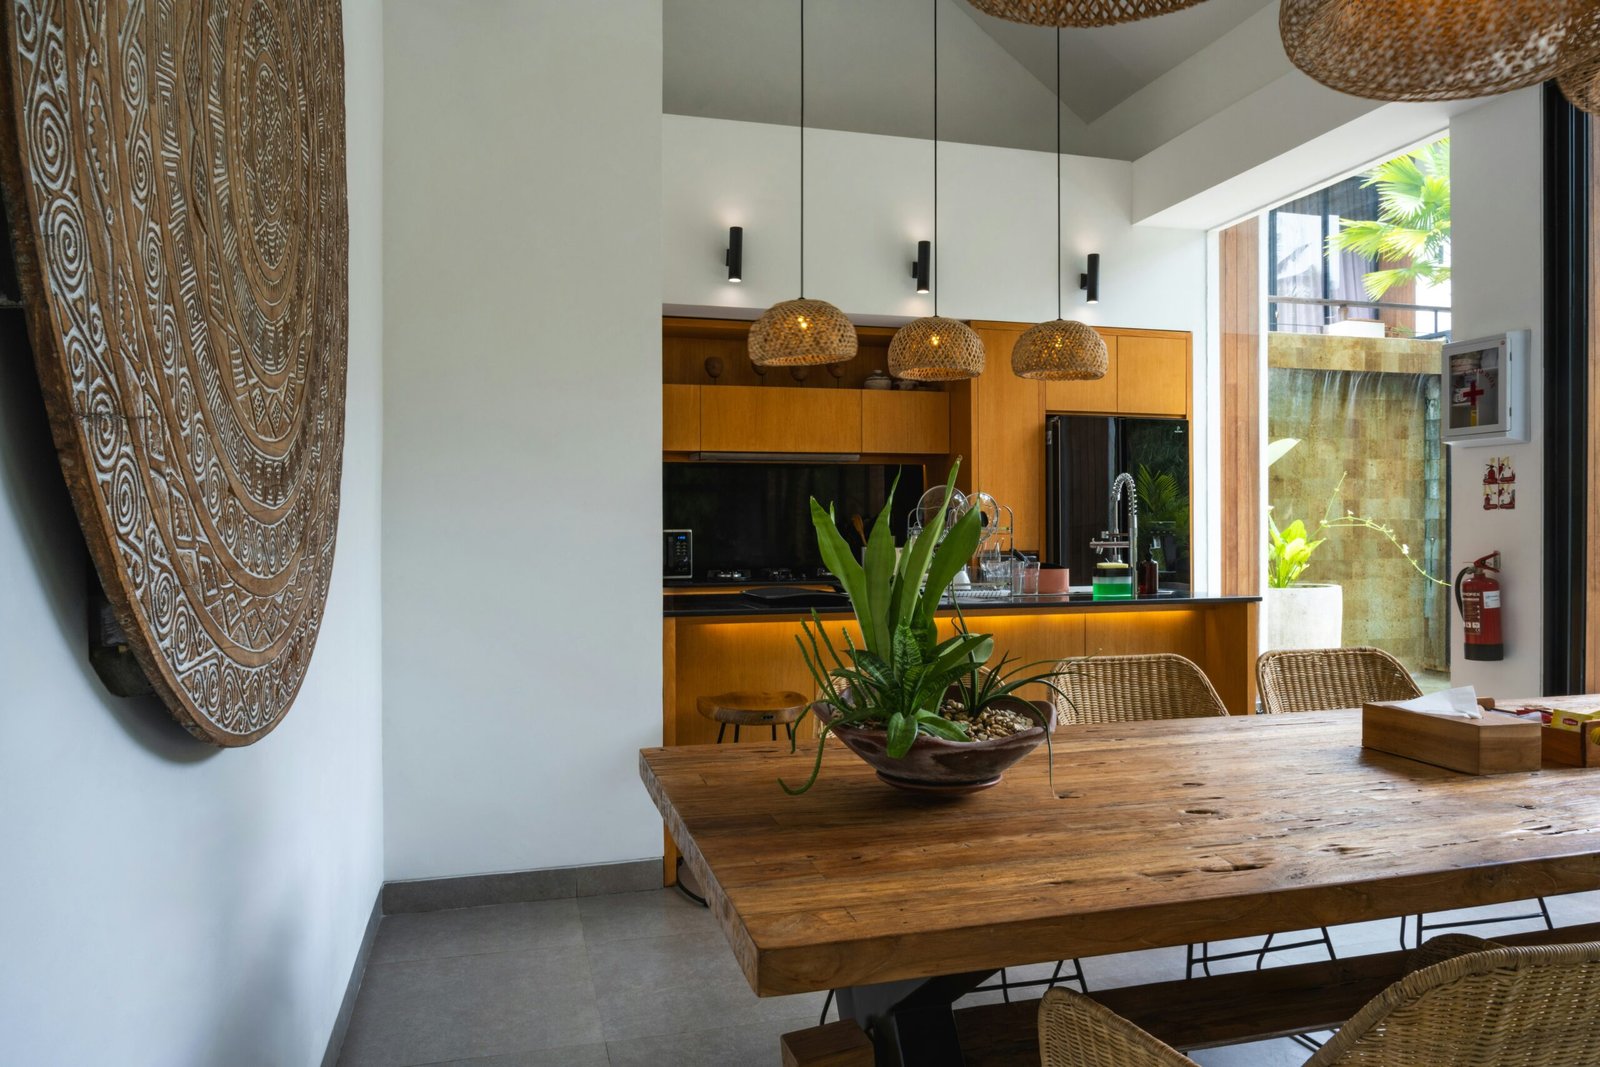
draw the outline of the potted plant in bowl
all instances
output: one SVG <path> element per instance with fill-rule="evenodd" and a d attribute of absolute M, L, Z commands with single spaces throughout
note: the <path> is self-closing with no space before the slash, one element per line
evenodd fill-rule
<path fill-rule="evenodd" d="M 849 597 L 862 638 L 860 648 L 846 629 L 843 652 L 816 612 L 795 640 L 822 696 L 810 709 L 822 724 L 811 776 L 799 787 L 781 783 L 790 794 L 804 793 L 816 782 L 828 734 L 835 735 L 891 785 L 922 792 L 963 793 L 996 785 L 1004 770 L 1049 737 L 1055 714 L 1049 702 L 1025 700 L 1016 694 L 1022 687 L 1039 682 L 1060 693 L 1053 680 L 1061 673 L 1055 662 L 1013 665 L 1007 656 L 988 669 L 995 648 L 991 635 L 971 632 L 957 609 L 956 632 L 941 641 L 934 615 L 944 592 L 975 552 L 982 533 L 979 510 L 968 510 L 946 531 L 946 517 L 959 463 L 950 472 L 939 514 L 906 546 L 896 547 L 888 504 L 876 518 L 859 564 L 838 529 L 833 512 L 812 499 L 811 510 L 822 560 Z"/>

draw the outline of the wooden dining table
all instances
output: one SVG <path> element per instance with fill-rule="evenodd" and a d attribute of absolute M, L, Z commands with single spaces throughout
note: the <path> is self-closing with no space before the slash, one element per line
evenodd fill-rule
<path fill-rule="evenodd" d="M 818 783 L 804 796 L 787 796 L 777 780 L 804 781 L 813 754 L 783 744 L 649 748 L 640 753 L 640 775 L 707 898 L 752 989 L 761 997 L 836 989 L 842 1014 L 872 1030 L 880 1063 L 962 1063 L 951 1004 L 998 968 L 1453 909 L 1600 888 L 1600 777 L 1572 767 L 1482 777 L 1466 775 L 1361 748 L 1360 711 L 1345 711 L 1063 727 L 1053 737 L 1053 770 L 1044 746 L 1015 766 L 995 788 L 961 797 L 930 797 L 892 789 L 843 747 L 830 742 Z"/>

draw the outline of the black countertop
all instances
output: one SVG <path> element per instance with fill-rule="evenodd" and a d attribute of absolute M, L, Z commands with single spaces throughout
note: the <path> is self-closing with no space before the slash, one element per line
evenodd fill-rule
<path fill-rule="evenodd" d="M 998 598 L 962 599 L 962 612 L 975 615 L 998 610 L 1030 610 L 1044 613 L 1064 609 L 1125 610 L 1130 607 L 1175 607 L 1227 603 L 1258 602 L 1260 596 L 1213 596 L 1184 592 L 1138 600 L 1094 600 L 1090 593 L 1051 594 Z M 752 617 L 809 614 L 813 609 L 822 615 L 849 614 L 852 608 L 842 598 L 836 603 L 813 606 L 808 603 L 766 603 L 738 594 L 667 594 L 663 596 L 665 617 Z M 950 615 L 955 610 L 947 605 L 940 608 L 940 615 Z"/>

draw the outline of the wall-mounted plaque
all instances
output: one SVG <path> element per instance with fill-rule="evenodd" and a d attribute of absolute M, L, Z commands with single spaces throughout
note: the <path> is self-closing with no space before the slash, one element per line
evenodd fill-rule
<path fill-rule="evenodd" d="M 6 0 L 0 23 L 0 176 L 35 357 L 63 470 L 102 583 L 140 665 L 174 716 L 196 736 L 221 746 L 249 745 L 281 722 L 303 681 L 320 625 L 334 556 L 342 453 L 347 333 L 347 226 L 341 10 L 337 0 Z"/>

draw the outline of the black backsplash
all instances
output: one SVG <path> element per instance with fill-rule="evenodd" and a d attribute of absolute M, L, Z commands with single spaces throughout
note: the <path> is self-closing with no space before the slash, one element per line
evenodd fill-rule
<path fill-rule="evenodd" d="M 712 569 L 793 567 L 811 570 L 822 566 L 808 504 L 813 496 L 825 508 L 832 504 L 841 534 L 856 553 L 862 545 L 851 518 L 857 515 L 868 533 L 899 477 L 892 514 L 897 541 L 904 541 L 909 514 L 924 490 L 924 472 L 920 466 L 858 464 L 720 463 L 663 463 L 664 527 L 694 530 L 694 576 L 699 579 Z"/>

